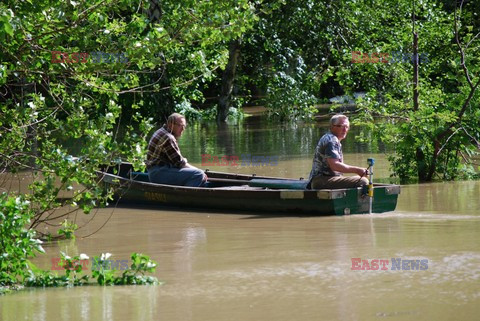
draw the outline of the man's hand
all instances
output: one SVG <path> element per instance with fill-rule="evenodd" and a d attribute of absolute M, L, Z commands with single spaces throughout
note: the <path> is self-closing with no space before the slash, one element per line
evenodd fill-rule
<path fill-rule="evenodd" d="M 355 173 L 360 176 L 362 177 L 365 176 L 365 178 L 368 174 L 368 169 L 364 168 L 357 167 Z"/>
<path fill-rule="evenodd" d="M 342 162 L 338 159 L 331 158 L 327 158 L 327 161 L 330 168 L 334 171 L 340 172 L 343 173 L 353 173 L 358 175 L 362 177 L 367 175 L 367 169 L 365 168 L 355 166 L 351 166 L 346 164 Z"/>
<path fill-rule="evenodd" d="M 186 163 L 184 167 L 185 168 L 189 168 L 196 169 L 200 170 L 200 169 L 194 166 L 189 164 L 190 163 Z M 204 171 L 203 172 L 203 180 L 205 183 L 208 179 L 208 177 Z"/>

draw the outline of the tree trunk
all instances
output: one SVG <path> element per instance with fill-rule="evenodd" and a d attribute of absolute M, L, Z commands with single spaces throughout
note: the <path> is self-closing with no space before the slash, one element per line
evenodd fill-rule
<path fill-rule="evenodd" d="M 418 45 L 418 34 L 414 32 L 413 51 L 412 61 L 413 65 L 413 107 L 414 111 L 417 111 L 419 107 L 419 98 L 418 85 L 419 73 L 418 68 L 419 64 Z"/>
<path fill-rule="evenodd" d="M 425 153 L 418 147 L 417 146 L 416 153 L 417 170 L 418 180 L 422 182 L 431 180 L 432 179 L 428 179 L 429 168 L 428 167 L 425 158 Z"/>
<path fill-rule="evenodd" d="M 238 61 L 240 50 L 240 40 L 232 40 L 229 45 L 229 59 L 226 67 L 222 77 L 222 85 L 217 110 L 217 122 L 224 122 L 227 118 L 233 86 L 235 75 L 236 68 Z"/>
<path fill-rule="evenodd" d="M 148 9 L 146 12 L 149 19 L 151 23 L 156 23 L 160 21 L 162 14 L 162 12 L 159 0 L 150 0 L 149 3 L 150 4 Z"/>

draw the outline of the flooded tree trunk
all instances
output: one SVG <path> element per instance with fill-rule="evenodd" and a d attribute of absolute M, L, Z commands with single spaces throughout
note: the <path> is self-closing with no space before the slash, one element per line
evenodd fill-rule
<path fill-rule="evenodd" d="M 418 87 L 419 71 L 418 69 L 419 65 L 418 44 L 418 34 L 414 32 L 413 34 L 414 38 L 413 45 L 413 55 L 412 59 L 413 67 L 413 107 L 414 111 L 417 111 L 419 107 L 419 94 Z"/>
<path fill-rule="evenodd" d="M 414 4 L 412 15 L 412 19 L 413 51 L 412 55 L 413 75 L 413 110 L 418 112 L 419 106 L 419 93 L 418 89 L 419 73 L 418 37 L 418 35 L 415 30 L 415 2 Z M 424 151 L 418 146 L 416 149 L 417 175 L 420 181 L 424 181 L 428 180 L 428 175 L 426 174 L 430 171 L 427 165 Z"/>
<path fill-rule="evenodd" d="M 227 119 L 228 112 L 230 105 L 231 94 L 233 89 L 233 83 L 234 81 L 236 68 L 240 51 L 240 39 L 230 41 L 229 50 L 229 59 L 226 67 L 222 77 L 222 85 L 217 110 L 217 122 L 223 122 Z"/>

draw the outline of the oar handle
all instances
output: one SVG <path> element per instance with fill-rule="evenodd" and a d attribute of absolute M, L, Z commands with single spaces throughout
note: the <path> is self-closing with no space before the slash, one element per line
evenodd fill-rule
<path fill-rule="evenodd" d="M 373 158 L 369 158 L 367 159 L 368 167 L 369 182 L 368 191 L 368 196 L 370 197 L 369 204 L 369 211 L 370 215 L 372 213 L 373 205 L 373 195 L 374 191 L 373 184 L 373 167 L 375 163 L 375 161 Z"/>

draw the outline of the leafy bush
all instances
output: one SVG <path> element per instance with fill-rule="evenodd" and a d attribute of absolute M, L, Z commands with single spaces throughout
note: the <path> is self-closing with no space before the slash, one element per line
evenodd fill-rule
<path fill-rule="evenodd" d="M 30 208 L 29 202 L 20 197 L 9 197 L 6 193 L 0 194 L 0 286 L 8 286 L 17 284 L 19 278 L 23 278 L 27 276 L 28 270 L 28 259 L 35 256 L 36 251 L 44 253 L 42 246 L 42 241 L 36 238 L 36 234 L 34 230 L 26 228 L 33 216 L 33 212 Z"/>
<path fill-rule="evenodd" d="M 266 101 L 266 105 L 270 116 L 277 117 L 282 120 L 292 119 L 293 120 L 299 117 L 310 117 L 317 111 L 315 107 L 316 98 L 311 94 L 307 90 L 303 79 L 298 79 L 284 72 L 277 72 L 273 78 L 267 91 L 268 95 Z"/>
<path fill-rule="evenodd" d="M 155 277 L 149 276 L 144 274 L 155 272 L 157 264 L 146 255 L 135 253 L 131 255 L 132 265 L 126 267 L 121 275 L 116 275 L 116 270 L 109 259 L 111 255 L 110 253 L 105 253 L 100 256 L 93 257 L 92 273 L 91 277 L 96 280 L 96 283 L 103 286 L 108 285 L 158 285 L 160 281 Z M 42 271 L 32 265 L 32 269 L 28 271 L 28 274 L 25 280 L 25 286 L 36 287 L 80 286 L 89 284 L 90 277 L 84 274 L 87 268 L 86 264 L 89 258 L 86 254 L 81 254 L 80 256 L 70 257 L 64 253 L 61 253 L 61 267 L 65 270 L 65 275 L 58 275 L 48 271 Z"/>

